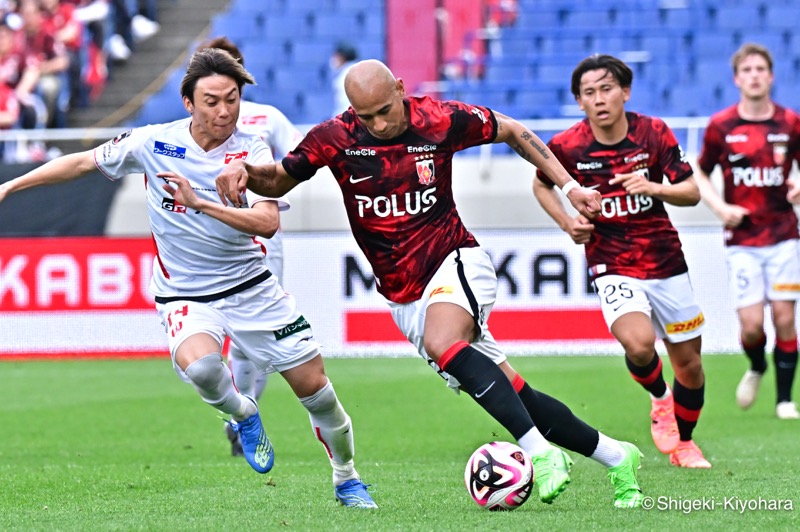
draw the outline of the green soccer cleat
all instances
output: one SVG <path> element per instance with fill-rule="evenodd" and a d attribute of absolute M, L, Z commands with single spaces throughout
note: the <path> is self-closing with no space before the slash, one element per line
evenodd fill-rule
<path fill-rule="evenodd" d="M 535 480 L 541 501 L 549 504 L 565 490 L 567 486 L 571 481 L 569 473 L 573 464 L 572 460 L 565 452 L 560 449 L 552 446 L 550 449 L 541 454 L 531 456 L 535 474 Z"/>
<path fill-rule="evenodd" d="M 634 444 L 626 442 L 619 442 L 624 449 L 626 455 L 624 459 L 619 465 L 609 468 L 608 475 L 615 489 L 614 498 L 614 506 L 617 508 L 631 508 L 640 507 L 644 498 L 637 479 L 637 471 L 640 467 L 640 459 L 644 456 Z"/>

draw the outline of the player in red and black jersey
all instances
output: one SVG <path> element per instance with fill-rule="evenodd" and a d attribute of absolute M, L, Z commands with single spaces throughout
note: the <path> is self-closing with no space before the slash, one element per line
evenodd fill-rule
<path fill-rule="evenodd" d="M 353 234 L 372 267 L 380 293 L 386 298 L 398 327 L 428 363 L 455 388 L 464 390 L 509 431 L 533 459 L 540 499 L 549 503 L 563 491 L 569 481 L 570 458 L 551 442 L 593 458 L 608 467 L 615 487 L 614 504 L 618 507 L 639 507 L 643 498 L 635 475 L 641 455 L 635 445 L 610 439 L 576 417 L 563 403 L 530 387 L 512 368 L 486 326 L 496 296 L 497 282 L 494 265 L 459 218 L 452 192 L 452 157 L 455 152 L 481 144 L 506 141 L 523 158 L 548 172 L 573 205 L 589 219 L 599 211 L 598 193 L 579 186 L 537 136 L 515 120 L 482 107 L 451 101 L 406 97 L 402 80 L 396 78 L 382 62 L 371 60 L 355 64 L 346 76 L 345 87 L 352 106 L 346 112 L 313 128 L 296 149 L 279 163 L 257 167 L 239 163 L 218 177 L 217 186 L 222 200 L 240 204 L 239 194 L 246 187 L 278 197 L 315 175 L 319 168 L 329 167 L 341 188 Z"/>
<path fill-rule="evenodd" d="M 776 334 L 774 356 L 777 385 L 777 417 L 784 419 L 800 419 L 800 414 L 791 398 L 798 357 L 795 311 L 796 302 L 800 297 L 800 249 L 798 245 L 798 221 L 791 203 L 800 201 L 800 180 L 790 180 L 793 163 L 800 160 L 800 115 L 773 102 L 770 95 L 774 78 L 772 55 L 761 45 L 749 43 L 742 46 L 732 57 L 734 81 L 740 91 L 740 102 L 713 115 L 706 130 L 699 162 L 701 178 L 698 182 L 704 200 L 723 223 L 730 281 L 740 324 L 742 346 L 751 364 L 737 387 L 736 400 L 741 408 L 749 408 L 755 400 L 762 376 L 766 370 L 764 318 L 765 304 L 769 302 Z M 717 193 L 709 177 L 718 164 L 722 171 L 723 197 Z"/>
<path fill-rule="evenodd" d="M 633 73 L 625 63 L 610 55 L 594 55 L 580 62 L 572 74 L 571 90 L 587 118 L 553 138 L 548 146 L 581 186 L 598 190 L 602 196 L 600 213 L 593 221 L 580 214 L 574 217 L 567 212 L 553 189 L 554 183 L 546 169 L 540 169 L 534 182 L 534 193 L 546 211 L 577 244 L 585 244 L 586 258 L 607 324 L 624 349 L 626 363 L 631 375 L 651 394 L 651 432 L 657 448 L 670 456 L 671 463 L 680 467 L 711 468 L 692 438 L 704 400 L 704 379 L 700 350 L 704 317 L 694 298 L 680 241 L 665 209 L 665 203 L 681 206 L 696 205 L 701 198 L 691 169 L 673 133 L 662 120 L 625 111 L 625 103 L 630 97 Z M 675 373 L 672 390 L 663 379 L 661 360 L 655 350 L 656 337 L 662 338 Z"/>

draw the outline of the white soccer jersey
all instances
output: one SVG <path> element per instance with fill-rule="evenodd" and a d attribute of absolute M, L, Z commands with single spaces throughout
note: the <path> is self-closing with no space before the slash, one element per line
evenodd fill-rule
<path fill-rule="evenodd" d="M 235 159 L 243 159 L 254 165 L 265 164 L 273 160 L 268 146 L 257 136 L 237 130 L 221 145 L 207 152 L 198 146 L 190 134 L 191 117 L 167 124 L 146 126 L 126 132 L 94 149 L 95 162 L 99 170 L 111 179 L 119 179 L 128 174 L 144 172 L 149 219 L 157 250 L 150 289 L 154 295 L 163 297 L 212 295 L 235 287 L 266 271 L 264 248 L 251 237 L 211 217 L 180 205 L 161 187 L 166 182 L 155 174 L 161 172 L 172 171 L 188 179 L 198 196 L 209 201 L 219 202 L 214 181 L 226 164 Z M 246 195 L 248 206 L 267 199 L 248 191 Z"/>
<path fill-rule="evenodd" d="M 274 106 L 242 100 L 240 106 L 240 115 L 237 124 L 240 130 L 260 136 L 269 147 L 275 160 L 279 160 L 298 145 L 304 136 L 281 111 Z M 283 256 L 282 233 L 280 229 L 270 239 L 258 238 L 265 246 L 267 250 L 267 259 L 270 270 L 283 282 Z M 275 199 L 281 211 L 288 211 L 291 205 L 287 198 Z"/>
<path fill-rule="evenodd" d="M 282 112 L 273 106 L 242 100 L 240 107 L 240 115 L 237 124 L 240 130 L 260 136 L 272 150 L 272 154 L 275 160 L 281 159 L 289 152 L 294 149 L 303 137 L 301 133 Z"/>

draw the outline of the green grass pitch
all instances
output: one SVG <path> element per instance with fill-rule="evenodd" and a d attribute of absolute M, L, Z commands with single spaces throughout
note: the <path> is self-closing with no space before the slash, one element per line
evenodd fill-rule
<path fill-rule="evenodd" d="M 262 402 L 265 425 L 276 450 L 276 467 L 266 475 L 255 474 L 242 459 L 231 458 L 218 415 L 173 374 L 169 360 L 10 362 L 0 365 L 0 530 L 564 530 L 613 529 L 669 530 L 798 529 L 799 422 L 776 420 L 773 409 L 774 385 L 770 371 L 757 404 L 746 413 L 734 406 L 734 389 L 746 364 L 741 356 L 705 356 L 706 402 L 695 436 L 714 468 L 708 471 L 675 469 L 655 448 L 649 436 L 648 397 L 631 379 L 619 357 L 533 357 L 512 359 L 512 363 L 532 385 L 565 401 L 578 415 L 611 436 L 636 442 L 645 455 L 640 475 L 642 489 L 660 505 L 673 504 L 672 510 L 614 510 L 611 486 L 601 465 L 576 454 L 571 486 L 550 506 L 533 497 L 516 512 L 499 513 L 482 511 L 469 499 L 463 484 L 463 469 L 470 453 L 484 442 L 511 437 L 467 396 L 456 397 L 419 359 L 327 360 L 326 369 L 354 422 L 357 467 L 380 508 L 376 511 L 345 509 L 333 501 L 330 466 L 320 444 L 312 435 L 306 414 L 280 377 L 273 377 Z M 791 501 L 792 510 L 765 510 L 771 501 Z M 762 507 L 742 511 L 732 506 L 738 502 Z"/>

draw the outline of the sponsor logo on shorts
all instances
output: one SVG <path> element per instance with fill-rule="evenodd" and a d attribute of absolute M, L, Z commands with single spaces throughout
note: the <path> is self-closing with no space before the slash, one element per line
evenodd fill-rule
<path fill-rule="evenodd" d="M 430 297 L 431 298 L 437 295 L 444 294 L 451 294 L 455 291 L 454 290 L 452 286 L 441 286 L 443 287 L 438 287 L 431 291 L 429 298 Z"/>
<path fill-rule="evenodd" d="M 181 159 L 185 159 L 186 155 L 186 148 L 177 146 L 172 144 L 165 143 L 160 141 L 155 141 L 153 152 L 158 155 L 162 155 L 175 158 Z"/>
<path fill-rule="evenodd" d="M 699 328 L 706 321 L 702 312 L 697 316 L 689 320 L 681 322 L 671 323 L 666 325 L 666 332 L 670 334 L 690 332 Z"/>
<path fill-rule="evenodd" d="M 772 288 L 776 291 L 779 292 L 800 292 L 800 283 L 775 283 Z"/>
<path fill-rule="evenodd" d="M 280 340 L 292 335 L 298 332 L 303 330 L 310 329 L 310 325 L 304 316 L 300 316 L 296 321 L 279 330 L 275 331 L 274 332 L 276 340 Z"/>

